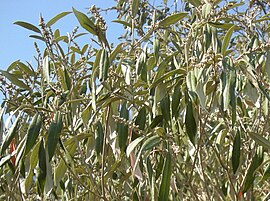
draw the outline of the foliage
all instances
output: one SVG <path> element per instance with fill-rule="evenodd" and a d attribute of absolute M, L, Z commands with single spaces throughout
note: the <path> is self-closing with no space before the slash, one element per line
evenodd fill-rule
<path fill-rule="evenodd" d="M 269 13 L 270 9 L 269 4 L 263 1 L 252 1 L 248 5 L 241 1 L 230 2 L 217 0 L 211 1 L 195 0 L 177 1 L 165 1 L 157 6 L 146 0 L 119 0 L 114 7 L 105 11 L 118 13 L 118 18 L 113 22 L 123 25 L 125 32 L 119 39 L 119 44 L 110 44 L 106 36 L 106 23 L 102 17 L 103 11 L 92 5 L 89 16 L 73 8 L 73 13 L 81 27 L 89 34 L 90 42 L 80 47 L 76 41 L 86 33 L 78 33 L 78 26 L 67 36 L 61 34 L 59 29 L 52 30 L 51 26 L 71 12 L 60 13 L 46 24 L 41 16 L 39 27 L 19 20 L 15 24 L 36 32 L 31 37 L 45 43 L 46 48 L 41 52 L 35 42 L 37 53 L 35 65 L 15 60 L 5 71 L 1 70 L 1 88 L 4 98 L 1 110 L 1 189 L 1 199 L 21 200 L 26 199 L 68 200 L 77 198 L 85 200 L 247 200 L 269 200 L 269 177 L 270 173 L 269 154 L 269 78 L 270 74 Z"/>

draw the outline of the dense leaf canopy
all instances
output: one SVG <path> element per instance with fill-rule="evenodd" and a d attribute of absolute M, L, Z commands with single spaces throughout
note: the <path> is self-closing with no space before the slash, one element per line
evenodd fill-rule
<path fill-rule="evenodd" d="M 269 152 L 270 148 L 269 133 L 270 43 L 269 39 L 270 25 L 270 6 L 268 1 L 259 1 L 184 0 L 164 1 L 158 5 L 146 0 L 117 0 L 114 7 L 103 10 L 91 5 L 87 14 L 72 7 L 72 12 L 62 12 L 46 23 L 42 17 L 38 26 L 19 20 L 15 24 L 32 31 L 37 53 L 34 64 L 15 61 L 5 70 L 0 71 L 1 90 L 4 97 L 0 112 L 1 161 L 0 159 L 0 200 L 58 200 L 151 200 L 266 200 L 270 199 L 269 190 L 270 164 Z M 124 31 L 117 42 L 113 44 L 106 37 L 107 26 L 114 26 L 106 23 L 102 17 L 107 12 L 116 12 L 118 17 L 112 21 L 123 26 Z M 67 15 L 73 15 L 84 32 L 79 33 L 77 25 L 70 34 L 64 35 L 56 28 L 58 21 Z M 78 45 L 77 40 L 81 37 L 89 37 L 85 45 Z M 46 45 L 44 49 L 39 48 L 40 42 Z"/>

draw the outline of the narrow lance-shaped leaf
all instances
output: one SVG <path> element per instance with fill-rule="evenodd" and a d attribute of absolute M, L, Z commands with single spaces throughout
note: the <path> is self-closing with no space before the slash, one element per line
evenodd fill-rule
<path fill-rule="evenodd" d="M 10 144 L 15 135 L 17 130 L 17 126 L 19 121 L 21 117 L 21 115 L 19 114 L 9 130 L 2 143 L 1 148 L 0 154 L 3 155 L 3 154 L 6 149 Z"/>
<path fill-rule="evenodd" d="M 63 12 L 59 14 L 58 14 L 54 17 L 48 22 L 47 22 L 46 26 L 48 27 L 51 26 L 59 20 L 69 14 L 73 12 Z"/>
<path fill-rule="evenodd" d="M 98 155 L 102 154 L 103 146 L 104 133 L 102 125 L 100 121 L 99 120 L 96 126 L 97 128 L 96 127 L 95 138 L 95 149 L 97 153 L 97 155 Z"/>
<path fill-rule="evenodd" d="M 254 183 L 256 170 L 262 163 L 263 161 L 263 151 L 262 147 L 258 147 L 257 151 L 250 165 L 248 170 L 247 171 L 246 178 L 243 189 L 243 193 L 247 192 L 253 184 Z"/>
<path fill-rule="evenodd" d="M 108 53 L 104 48 L 101 53 L 100 63 L 100 67 L 99 65 L 100 69 L 99 78 L 103 81 L 105 81 L 107 79 L 108 75 L 109 63 L 109 58 Z"/>
<path fill-rule="evenodd" d="M 270 141 L 264 138 L 264 137 L 257 133 L 250 132 L 249 134 L 252 139 L 257 143 L 265 148 L 270 150 Z"/>
<path fill-rule="evenodd" d="M 19 87 L 25 89 L 29 89 L 29 88 L 23 81 L 19 80 L 16 76 L 12 74 L 7 72 L 7 71 L 0 70 L 1 73 L 9 80 L 10 80 L 10 82 Z"/>
<path fill-rule="evenodd" d="M 167 125 L 170 121 L 170 99 L 168 94 L 160 101 L 160 105 L 163 116 L 166 123 Z"/>
<path fill-rule="evenodd" d="M 188 102 L 186 104 L 186 112 L 185 121 L 186 131 L 190 140 L 191 141 L 194 146 L 195 144 L 195 138 L 197 131 L 197 127 L 195 119 L 193 113 L 193 108 L 191 100 L 188 97 Z"/>
<path fill-rule="evenodd" d="M 230 104 L 232 108 L 232 126 L 233 128 L 236 120 L 236 97 L 235 93 L 236 85 L 236 73 L 235 71 L 231 71 L 230 74 L 230 90 L 229 88 L 230 96 Z"/>
<path fill-rule="evenodd" d="M 62 115 L 59 111 L 55 114 L 54 119 L 51 123 L 48 132 L 48 155 L 49 161 L 51 160 L 53 156 L 57 145 L 59 141 L 59 136 L 61 132 L 63 124 L 62 121 Z"/>
<path fill-rule="evenodd" d="M 135 124 L 139 126 L 139 129 L 144 130 L 147 116 L 146 115 L 146 108 L 144 107 L 142 107 L 138 114 L 138 115 L 135 121 Z"/>
<path fill-rule="evenodd" d="M 172 112 L 172 116 L 177 117 L 179 114 L 179 107 L 181 95 L 180 86 L 180 84 L 177 84 L 174 89 L 173 95 L 172 98 L 172 106 L 171 104 Z"/>
<path fill-rule="evenodd" d="M 13 23 L 29 30 L 33 31 L 37 33 L 41 33 L 40 29 L 33 25 L 27 22 L 19 21 L 17 21 Z"/>
<path fill-rule="evenodd" d="M 151 149 L 156 146 L 160 143 L 161 139 L 159 135 L 155 135 L 151 137 L 146 140 L 143 144 L 137 156 L 136 162 L 135 162 L 134 166 L 134 170 L 135 170 L 137 166 L 140 159 L 142 153 L 146 151 Z"/>
<path fill-rule="evenodd" d="M 166 155 L 165 162 L 163 169 L 162 174 L 161 186 L 160 187 L 158 200 L 161 201 L 165 201 L 169 200 L 170 183 L 172 171 L 172 161 L 170 152 L 168 151 Z"/>
<path fill-rule="evenodd" d="M 38 162 L 38 157 L 40 146 L 41 141 L 37 143 L 33 148 L 32 153 L 31 151 L 30 162 L 30 166 L 27 177 L 26 177 L 24 185 L 25 185 L 25 191 L 28 192 L 29 192 L 30 189 L 33 182 L 34 170 L 34 169 L 36 166 Z"/>
<path fill-rule="evenodd" d="M 73 8 L 73 11 L 77 19 L 82 27 L 83 28 L 92 34 L 97 35 L 95 24 L 84 14 L 80 12 Z"/>
<path fill-rule="evenodd" d="M 45 151 L 43 139 L 42 138 L 40 145 L 38 156 L 39 163 L 38 165 L 39 167 L 37 176 L 38 180 L 38 186 L 39 194 L 43 194 L 44 188 L 46 177 L 46 153 Z"/>
<path fill-rule="evenodd" d="M 117 124 L 118 138 L 119 145 L 121 152 L 125 152 L 128 136 L 128 125 L 123 124 L 125 123 L 120 123 L 118 122 Z M 124 102 L 121 106 L 120 117 L 126 120 L 130 119 L 129 118 L 129 112 L 127 108 L 126 102 Z"/>
<path fill-rule="evenodd" d="M 41 115 L 38 113 L 36 113 L 32 120 L 28 129 L 27 134 L 25 150 L 24 155 L 27 155 L 32 148 L 35 144 L 39 134 L 41 127 L 42 122 L 41 119 Z"/>
<path fill-rule="evenodd" d="M 49 58 L 47 55 L 45 58 L 44 56 L 43 63 L 43 67 L 42 65 L 44 79 L 47 81 L 48 84 L 50 81 L 50 69 L 49 62 Z"/>
<path fill-rule="evenodd" d="M 231 161 L 232 159 L 232 165 L 234 174 L 235 174 L 239 166 L 240 160 L 240 153 L 241 143 L 241 139 L 239 130 L 238 130 L 234 138 L 233 145 L 232 156 Z"/>
<path fill-rule="evenodd" d="M 138 137 L 140 138 L 137 138 L 128 145 L 126 152 L 127 156 L 130 156 L 130 154 L 136 147 L 143 139 L 143 137 Z"/>
<path fill-rule="evenodd" d="M 137 13 L 138 13 L 139 6 L 140 2 L 140 0 L 132 0 L 131 11 L 132 17 L 135 18 Z"/>
<path fill-rule="evenodd" d="M 173 14 L 165 18 L 161 21 L 160 20 L 159 26 L 162 27 L 169 26 L 179 21 L 184 18 L 184 17 L 188 15 L 188 13 L 186 13 L 182 12 L 182 13 Z"/>
<path fill-rule="evenodd" d="M 221 51 L 221 53 L 224 57 L 226 52 L 226 51 L 229 45 L 230 40 L 233 32 L 235 30 L 236 26 L 232 26 L 228 31 L 225 36 L 223 40 Z"/>

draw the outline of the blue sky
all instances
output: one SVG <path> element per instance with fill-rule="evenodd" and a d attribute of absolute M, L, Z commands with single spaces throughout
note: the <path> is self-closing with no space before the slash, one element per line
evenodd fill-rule
<path fill-rule="evenodd" d="M 87 12 L 87 8 L 94 4 L 98 7 L 105 8 L 115 5 L 115 0 L 42 0 L 1 0 L 0 7 L 0 45 L 0 68 L 5 69 L 14 61 L 20 59 L 22 62 L 27 61 L 34 63 L 33 57 L 36 53 L 33 45 L 35 40 L 28 36 L 34 33 L 21 27 L 13 24 L 16 21 L 25 21 L 38 26 L 40 13 L 44 17 L 45 21 L 49 21 L 53 17 L 58 14 L 65 11 L 71 11 L 73 7 L 85 13 Z M 66 35 L 67 32 L 71 33 L 73 28 L 79 24 L 72 13 L 53 25 L 53 29 L 59 28 L 62 34 Z M 111 11 L 107 16 L 104 11 L 102 14 L 109 25 L 108 34 L 109 42 L 115 42 L 120 34 L 121 26 L 115 23 L 110 23 L 115 17 Z M 86 42 L 89 41 L 90 35 L 84 36 Z"/>

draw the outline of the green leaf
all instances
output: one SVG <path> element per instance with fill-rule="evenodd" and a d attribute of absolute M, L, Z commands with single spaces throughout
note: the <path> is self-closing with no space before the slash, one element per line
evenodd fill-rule
<path fill-rule="evenodd" d="M 74 8 L 73 7 L 73 11 L 77 19 L 82 27 L 83 28 L 92 34 L 97 35 L 95 24 L 84 14 L 78 11 Z"/>
<path fill-rule="evenodd" d="M 131 14 L 133 18 L 135 18 L 138 12 L 140 1 L 141 0 L 130 0 L 132 1 L 131 10 Z"/>
<path fill-rule="evenodd" d="M 145 138 L 142 137 L 138 137 L 140 138 L 137 138 L 131 142 L 128 146 L 126 151 L 126 155 L 129 157 L 131 152 L 135 149 L 138 144 Z"/>
<path fill-rule="evenodd" d="M 37 33 L 41 33 L 40 29 L 33 25 L 29 23 L 21 21 L 17 21 L 13 23 L 29 30 L 33 31 Z"/>
<path fill-rule="evenodd" d="M 62 114 L 58 111 L 57 111 L 54 117 L 54 119 L 51 123 L 48 132 L 48 158 L 50 162 L 52 158 L 56 149 L 56 147 L 59 141 L 59 137 L 62 130 L 63 125 L 62 118 Z"/>
<path fill-rule="evenodd" d="M 28 37 L 40 40 L 44 42 L 46 41 L 44 38 L 44 37 L 36 35 L 31 35 Z"/>
<path fill-rule="evenodd" d="M 100 70 L 99 76 L 100 80 L 105 81 L 107 79 L 108 75 L 109 63 L 109 58 L 108 53 L 104 48 L 101 53 L 100 64 L 99 66 Z"/>
<path fill-rule="evenodd" d="M 17 130 L 17 126 L 19 121 L 21 118 L 21 114 L 20 112 L 12 125 L 10 129 L 9 129 L 7 134 L 3 140 L 1 147 L 0 154 L 3 155 L 5 150 L 7 149 L 10 144 L 12 140 L 15 136 Z"/>
<path fill-rule="evenodd" d="M 170 182 L 171 181 L 172 169 L 171 155 L 169 151 L 168 151 L 166 155 L 165 162 L 162 173 L 162 177 L 161 184 L 159 192 L 158 200 L 161 201 L 165 201 L 169 200 Z"/>
<path fill-rule="evenodd" d="M 258 167 L 262 164 L 263 160 L 263 151 L 262 147 L 258 147 L 257 151 L 250 165 L 248 170 L 247 171 L 246 179 L 244 185 L 243 189 L 243 193 L 247 192 L 253 184 L 255 179 L 255 173 Z"/>
<path fill-rule="evenodd" d="M 152 129 L 159 125 L 163 120 L 163 115 L 157 115 L 153 120 L 150 125 L 150 129 L 151 127 Z"/>
<path fill-rule="evenodd" d="M 68 72 L 66 68 L 64 68 L 64 78 L 66 85 L 69 91 L 71 89 L 72 83 Z"/>
<path fill-rule="evenodd" d="M 45 151 L 43 139 L 42 138 L 40 145 L 38 156 L 39 162 L 38 166 L 39 166 L 37 177 L 38 181 L 38 184 L 39 194 L 43 194 L 46 178 L 47 169 L 46 168 L 46 153 Z"/>
<path fill-rule="evenodd" d="M 235 93 L 236 87 L 236 73 L 235 71 L 231 71 L 230 74 L 230 90 L 229 88 L 230 94 L 230 104 L 232 108 L 232 126 L 233 128 L 236 120 L 236 97 Z"/>
<path fill-rule="evenodd" d="M 122 52 L 124 45 L 125 44 L 121 43 L 117 45 L 110 55 L 109 58 L 110 63 L 112 63 L 115 59 L 118 53 Z"/>
<path fill-rule="evenodd" d="M 102 125 L 100 121 L 99 120 L 96 126 L 95 139 L 95 149 L 97 153 L 97 155 L 98 155 L 102 154 L 103 146 L 104 133 Z"/>
<path fill-rule="evenodd" d="M 232 26 L 236 26 L 234 24 L 226 23 L 212 22 L 208 22 L 208 24 L 214 27 L 224 29 L 222 30 L 227 30 L 231 28 Z"/>
<path fill-rule="evenodd" d="M 48 27 L 51 26 L 59 20 L 69 14 L 73 12 L 63 12 L 59 14 L 58 14 L 54 17 L 48 22 L 47 22 L 46 26 Z"/>
<path fill-rule="evenodd" d="M 175 117 L 177 117 L 179 114 L 180 101 L 181 97 L 180 84 L 178 84 L 174 87 L 174 91 L 172 97 L 172 106 L 171 104 L 172 110 L 172 115 Z"/>
<path fill-rule="evenodd" d="M 139 127 L 139 129 L 144 130 L 147 116 L 146 115 L 146 108 L 144 107 L 142 107 L 137 116 L 135 121 L 135 125 L 138 125 Z"/>
<path fill-rule="evenodd" d="M 257 143 L 265 148 L 269 150 L 270 148 L 270 141 L 266 139 L 262 136 L 259 134 L 251 132 L 249 132 L 250 137 Z"/>
<path fill-rule="evenodd" d="M 31 151 L 30 162 L 30 166 L 28 174 L 25 180 L 24 186 L 25 184 L 25 189 L 26 193 L 28 193 L 30 189 L 33 182 L 34 170 L 34 169 L 36 166 L 38 162 L 38 157 L 40 146 L 41 141 L 39 141 L 34 147 L 32 153 Z"/>
<path fill-rule="evenodd" d="M 143 144 L 141 148 L 141 151 L 146 151 L 151 149 L 156 146 L 160 143 L 161 139 L 159 135 L 155 135 L 151 137 L 146 140 Z"/>
<path fill-rule="evenodd" d="M 112 22 L 118 23 L 131 28 L 132 26 L 132 24 L 125 21 L 119 20 L 113 20 Z"/>
<path fill-rule="evenodd" d="M 240 160 L 240 153 L 241 143 L 241 139 L 239 130 L 238 130 L 234 138 L 233 145 L 232 156 L 231 161 L 232 159 L 232 165 L 234 174 L 235 174 L 239 166 Z"/>
<path fill-rule="evenodd" d="M 188 13 L 182 12 L 179 13 L 170 15 L 171 16 L 168 16 L 161 21 L 160 20 L 159 26 L 162 27 L 166 27 L 171 25 L 179 21 L 188 15 Z"/>
<path fill-rule="evenodd" d="M 163 115 L 163 117 L 165 121 L 168 124 L 169 123 L 171 118 L 170 113 L 170 98 L 168 94 L 160 101 L 160 105 L 161 111 Z"/>
<path fill-rule="evenodd" d="M 9 80 L 10 80 L 10 82 L 19 87 L 25 89 L 29 89 L 29 88 L 25 83 L 20 80 L 14 75 L 10 73 L 9 73 L 6 71 L 0 70 L 1 73 Z"/>
<path fill-rule="evenodd" d="M 17 66 L 20 70 L 21 70 L 23 71 L 30 76 L 34 76 L 35 74 L 35 72 L 30 68 L 26 65 L 18 60 L 18 61 L 13 62 L 9 67 L 8 66 L 7 72 L 9 72 L 15 69 L 16 69 Z"/>
<path fill-rule="evenodd" d="M 192 103 L 188 97 L 188 102 L 186 104 L 186 112 L 185 121 L 186 131 L 190 140 L 191 141 L 194 146 L 195 144 L 195 138 L 197 131 L 197 125 L 195 119 L 193 115 L 193 107 Z"/>
<path fill-rule="evenodd" d="M 128 125 L 123 124 L 125 123 L 120 123 L 118 122 L 117 124 L 118 138 L 119 145 L 121 152 L 125 152 L 128 136 Z M 124 102 L 121 106 L 120 117 L 126 120 L 130 119 L 129 118 L 129 112 L 127 108 L 126 102 Z"/>
<path fill-rule="evenodd" d="M 47 82 L 48 84 L 50 81 L 50 69 L 49 60 L 49 56 L 45 56 L 47 57 L 44 57 L 43 62 L 43 67 L 42 65 L 43 69 L 42 67 L 43 71 L 43 74 L 44 78 Z"/>
<path fill-rule="evenodd" d="M 201 5 L 201 3 L 202 5 L 201 0 L 185 0 L 190 3 L 194 6 L 197 7 Z"/>
<path fill-rule="evenodd" d="M 151 84 L 150 88 L 152 88 L 156 86 L 166 80 L 172 76 L 177 76 L 175 75 L 183 76 L 183 78 L 186 73 L 186 71 L 182 69 L 175 69 L 173 70 L 172 70 L 164 74 L 160 77 L 154 80 L 155 81 Z"/>
<path fill-rule="evenodd" d="M 64 161 L 62 160 L 64 159 L 61 159 L 58 165 L 55 170 L 54 175 L 54 183 L 57 187 L 58 186 L 60 182 L 63 178 L 66 172 L 67 168 L 67 167 Z M 74 149 L 75 152 L 76 145 L 75 142 L 72 146 Z"/>
<path fill-rule="evenodd" d="M 160 143 L 161 139 L 159 135 L 155 135 L 151 137 L 146 140 L 143 144 L 137 156 L 137 158 L 134 165 L 133 170 L 136 170 L 136 168 L 140 159 L 142 153 L 151 149 L 156 146 Z"/>
<path fill-rule="evenodd" d="M 26 145 L 24 155 L 27 155 L 32 148 L 35 144 L 39 134 L 41 127 L 42 122 L 41 115 L 38 113 L 36 113 L 33 118 L 27 131 Z"/>
<path fill-rule="evenodd" d="M 228 31 L 225 36 L 222 43 L 221 53 L 224 57 L 226 55 L 226 51 L 229 45 L 230 40 L 234 30 L 235 30 L 236 26 L 232 26 Z"/>

